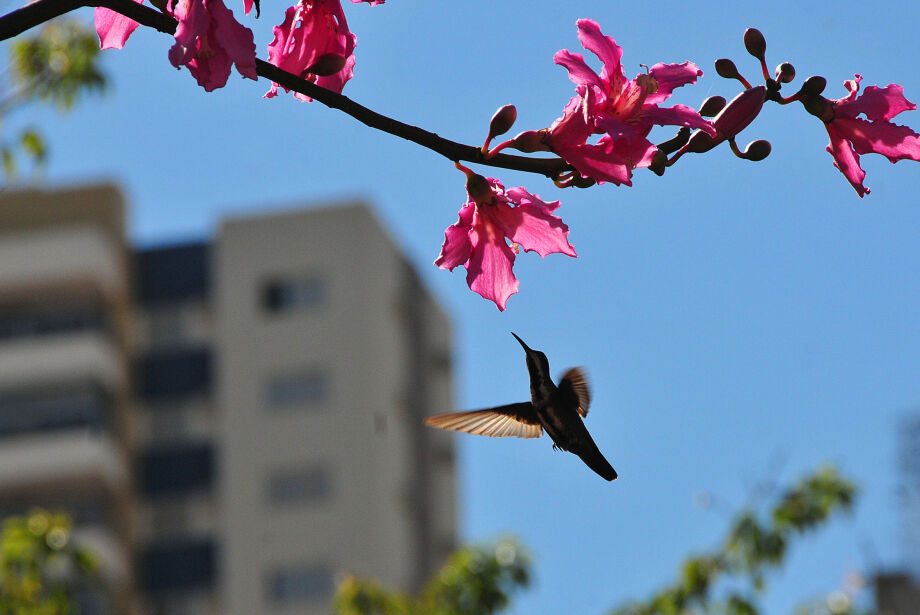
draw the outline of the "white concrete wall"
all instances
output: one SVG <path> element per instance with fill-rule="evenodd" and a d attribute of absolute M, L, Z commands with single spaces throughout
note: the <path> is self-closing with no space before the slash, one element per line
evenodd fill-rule
<path fill-rule="evenodd" d="M 271 571 L 303 565 L 327 565 L 338 575 L 348 572 L 376 578 L 389 585 L 407 587 L 412 581 L 413 528 L 408 514 L 412 493 L 409 430 L 405 413 L 407 359 L 401 310 L 403 261 L 367 208 L 351 207 L 228 222 L 222 227 L 217 246 L 217 294 L 220 473 L 225 515 L 222 520 L 223 605 L 227 615 L 269 612 L 277 615 L 328 613 L 327 602 L 277 605 L 266 594 L 266 580 Z M 320 367 L 330 375 L 330 399 L 320 407 L 283 410 L 267 406 L 265 390 L 273 376 Z M 310 275 L 323 275 L 327 282 L 327 302 L 313 310 L 270 315 L 260 303 L 262 286 L 276 276 Z M 274 469 L 299 467 L 327 467 L 332 479 L 328 498 L 279 508 L 266 497 L 266 483 Z"/>

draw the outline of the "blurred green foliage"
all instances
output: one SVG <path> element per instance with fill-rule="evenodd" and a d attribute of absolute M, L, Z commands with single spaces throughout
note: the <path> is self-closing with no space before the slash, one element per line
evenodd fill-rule
<path fill-rule="evenodd" d="M 766 573 L 780 568 L 795 539 L 821 527 L 835 516 L 852 508 L 856 495 L 856 487 L 831 467 L 823 467 L 794 485 L 774 495 L 772 503 L 760 510 L 754 507 L 740 511 L 731 522 L 726 536 L 714 550 L 688 557 L 680 567 L 676 579 L 650 597 L 613 610 L 611 615 L 761 615 L 758 598 L 766 591 Z M 447 563 L 416 596 L 387 589 L 378 583 L 349 577 L 338 588 L 333 610 L 339 615 L 487 615 L 501 611 L 508 605 L 513 591 L 527 586 L 530 576 L 530 561 L 515 542 L 506 539 L 494 547 L 465 548 L 456 552 Z M 794 615 L 864 615 L 854 606 L 851 593 L 833 591 L 828 596 L 802 605 Z"/>
<path fill-rule="evenodd" d="M 720 546 L 709 552 L 691 556 L 681 566 L 676 580 L 644 601 L 633 603 L 614 610 L 612 615 L 683 615 L 696 614 L 759 615 L 758 598 L 765 590 L 767 573 L 781 567 L 791 544 L 796 538 L 825 524 L 837 513 L 850 511 L 856 496 L 856 487 L 831 467 L 824 467 L 778 495 L 767 511 L 743 510 L 737 514 Z M 829 595 L 840 600 L 824 600 L 802 606 L 797 612 L 801 615 L 853 615 L 857 612 L 848 596 L 839 591 Z"/>
<path fill-rule="evenodd" d="M 98 65 L 100 49 L 95 33 L 81 22 L 70 19 L 58 19 L 46 24 L 34 34 L 17 38 L 10 44 L 8 69 L 0 82 L 0 127 L 15 110 L 37 102 L 52 104 L 60 112 L 70 111 L 84 92 L 105 90 L 106 78 Z M 5 178 L 10 181 L 18 177 L 21 158 L 28 160 L 34 169 L 41 169 L 47 158 L 47 146 L 41 133 L 36 127 L 27 127 L 13 136 L 0 132 L 0 161 Z"/>
<path fill-rule="evenodd" d="M 25 516 L 10 517 L 4 520 L 0 534 L 0 613 L 22 615 L 63 615 L 74 612 L 73 594 L 93 576 L 98 566 L 95 557 L 89 552 L 72 544 L 71 537 L 72 526 L 68 516 L 36 510 Z"/>
<path fill-rule="evenodd" d="M 501 611 L 510 603 L 510 596 L 516 589 L 526 587 L 530 578 L 530 560 L 515 541 L 507 539 L 492 547 L 468 547 L 457 550 L 445 565 L 416 596 L 386 589 L 378 583 L 349 577 L 339 587 L 334 603 L 334 611 L 340 615 L 487 615 Z"/>

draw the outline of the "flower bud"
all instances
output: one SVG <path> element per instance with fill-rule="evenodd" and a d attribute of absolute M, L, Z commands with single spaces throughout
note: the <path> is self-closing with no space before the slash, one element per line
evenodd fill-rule
<path fill-rule="evenodd" d="M 743 153 L 743 157 L 748 160 L 756 162 L 765 159 L 771 152 L 771 145 L 768 140 L 758 139 L 748 144 Z"/>
<path fill-rule="evenodd" d="M 748 28 L 743 35 L 744 45 L 749 54 L 758 59 L 764 60 L 766 45 L 765 39 L 761 32 L 754 28 Z"/>
<path fill-rule="evenodd" d="M 717 74 L 724 78 L 731 79 L 740 79 L 741 75 L 738 71 L 736 66 L 732 60 L 725 58 L 723 58 L 715 61 L 715 67 Z"/>
<path fill-rule="evenodd" d="M 467 172 L 466 189 L 470 197 L 478 204 L 488 204 L 492 202 L 493 196 L 493 192 L 491 187 L 486 178 L 478 174 L 471 172 Z"/>
<path fill-rule="evenodd" d="M 697 129 L 691 136 L 685 148 L 686 151 L 694 153 L 703 153 L 712 149 L 725 140 L 721 137 L 712 137 L 707 133 Z"/>
<path fill-rule="evenodd" d="M 684 126 L 679 129 L 674 137 L 657 145 L 658 151 L 666 156 L 675 152 L 687 144 L 691 135 L 691 128 Z"/>
<path fill-rule="evenodd" d="M 789 62 L 783 62 L 775 68 L 775 79 L 781 83 L 788 83 L 794 80 L 796 73 L 794 68 Z"/>
<path fill-rule="evenodd" d="M 545 130 L 536 131 L 531 130 L 520 133 L 511 140 L 510 146 L 520 151 L 527 153 L 532 153 L 538 151 L 549 151 L 550 149 L 543 141 L 546 134 Z"/>
<path fill-rule="evenodd" d="M 329 76 L 338 73 L 344 66 L 346 62 L 346 58 L 340 54 L 332 53 L 320 55 L 317 59 L 306 71 L 319 76 Z"/>
<path fill-rule="evenodd" d="M 700 108 L 699 113 L 702 117 L 712 117 L 719 113 L 726 105 L 726 101 L 724 97 L 720 96 L 709 96 L 703 103 Z"/>
<path fill-rule="evenodd" d="M 667 163 L 667 157 L 665 153 L 660 150 L 656 151 L 648 168 L 658 176 L 662 176 L 665 171 Z"/>
<path fill-rule="evenodd" d="M 516 120 L 516 107 L 513 105 L 505 105 L 498 110 L 493 116 L 490 122 L 489 129 L 489 139 L 505 133 L 511 128 Z"/>
<path fill-rule="evenodd" d="M 581 176 L 580 174 L 576 174 L 576 175 L 573 179 L 572 185 L 578 188 L 589 188 L 593 186 L 597 183 L 593 178 Z"/>
<path fill-rule="evenodd" d="M 803 84 L 800 91 L 807 96 L 818 96 L 823 92 L 827 84 L 826 79 L 820 76 L 811 76 Z"/>
<path fill-rule="evenodd" d="M 721 136 L 729 139 L 733 138 L 753 121 L 762 109 L 767 89 L 762 85 L 745 90 L 735 97 L 712 121 L 713 125 Z"/>
<path fill-rule="evenodd" d="M 806 96 L 800 99 L 806 111 L 820 119 L 825 123 L 831 122 L 835 117 L 834 104 L 822 96 L 818 95 L 814 96 Z"/>

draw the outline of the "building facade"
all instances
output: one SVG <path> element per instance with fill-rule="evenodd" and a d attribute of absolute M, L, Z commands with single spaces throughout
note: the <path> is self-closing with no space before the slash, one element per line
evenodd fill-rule
<path fill-rule="evenodd" d="M 0 413 L 0 507 L 7 515 L 35 505 L 68 510 L 106 563 L 109 611 L 159 614 L 327 613 L 334 586 L 345 572 L 369 576 L 406 589 L 416 589 L 454 547 L 456 528 L 454 456 L 450 434 L 423 428 L 422 416 L 452 408 L 449 322 L 368 208 L 358 204 L 225 221 L 211 241 L 138 250 L 126 245 L 122 197 L 113 186 L 98 186 L 55 192 L 6 193 L 0 201 Z"/>

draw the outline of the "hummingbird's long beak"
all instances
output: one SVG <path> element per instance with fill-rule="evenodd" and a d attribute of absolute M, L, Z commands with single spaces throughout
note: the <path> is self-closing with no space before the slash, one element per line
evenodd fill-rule
<path fill-rule="evenodd" d="M 532 352 L 532 348 L 531 350 L 521 339 L 521 338 L 517 336 L 514 332 L 510 332 L 514 337 L 520 344 L 528 354 Z"/>

